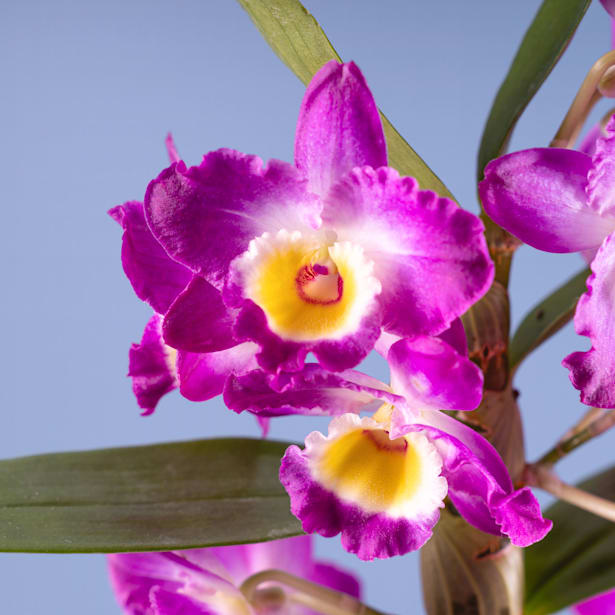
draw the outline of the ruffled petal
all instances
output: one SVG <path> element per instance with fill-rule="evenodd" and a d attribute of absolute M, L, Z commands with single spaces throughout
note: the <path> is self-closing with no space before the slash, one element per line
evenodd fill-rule
<path fill-rule="evenodd" d="M 483 388 L 483 375 L 480 369 L 465 356 L 460 354 L 442 339 L 422 336 L 421 337 L 401 339 L 390 347 L 387 357 L 391 371 L 391 389 L 406 398 L 412 407 L 451 410 L 473 410 L 481 403 Z"/>
<path fill-rule="evenodd" d="M 418 424 L 408 425 L 407 429 L 418 430 L 426 434 L 441 456 L 443 465 L 442 474 L 448 482 L 450 499 L 461 515 L 471 524 L 485 532 L 497 535 L 505 534 L 516 546 L 527 546 L 542 539 L 551 529 L 553 523 L 542 518 L 539 505 L 528 487 L 514 491 L 506 469 L 496 450 L 483 438 L 470 428 L 441 413 L 425 413 L 422 418 L 439 427 Z"/>
<path fill-rule="evenodd" d="M 132 378 L 133 390 L 139 406 L 144 410 L 143 415 L 148 415 L 154 412 L 157 404 L 164 395 L 177 387 L 176 352 L 164 343 L 162 337 L 162 317 L 156 313 L 147 323 L 140 344 L 132 344 L 129 353 L 129 370 L 128 375 Z"/>
<path fill-rule="evenodd" d="M 227 378 L 233 374 L 242 374 L 257 368 L 255 355 L 258 350 L 257 345 L 250 342 L 246 342 L 221 351 L 209 353 L 191 353 L 179 351 L 177 357 L 177 371 L 180 393 L 188 400 L 198 402 L 208 400 L 222 393 Z"/>
<path fill-rule="evenodd" d="M 266 231 L 273 232 L 283 228 L 294 230 L 316 227 L 319 223 L 320 205 L 317 198 L 306 191 L 306 182 L 292 165 L 274 160 L 264 167 L 261 158 L 223 149 L 206 155 L 198 167 L 187 168 L 183 162 L 174 163 L 149 184 L 144 203 L 147 220 L 154 234 L 172 258 L 200 274 L 217 287 L 222 287 L 230 262 L 246 250 L 251 239 Z"/>
<path fill-rule="evenodd" d="M 421 434 L 411 434 L 405 439 L 391 440 L 382 425 L 370 419 L 350 414 L 333 419 L 330 425 L 328 438 L 315 431 L 307 437 L 304 452 L 294 445 L 288 448 L 282 460 L 280 478 L 291 499 L 291 510 L 300 520 L 306 533 L 316 532 L 324 536 L 333 536 L 341 532 L 342 547 L 364 560 L 402 555 L 418 548 L 428 540 L 439 517 L 439 509 L 446 494 L 446 481 L 440 475 L 441 461 L 433 446 Z"/>
<path fill-rule="evenodd" d="M 383 288 L 378 298 L 383 310 L 383 328 L 388 332 L 403 336 L 440 333 L 486 292 L 493 278 L 493 265 L 490 259 L 483 233 L 483 225 L 476 216 L 459 208 L 454 202 L 429 191 L 419 191 L 416 181 L 411 178 L 401 178 L 393 168 L 361 168 L 353 171 L 332 188 L 323 210 L 323 227 L 335 229 L 339 240 L 350 241 L 362 246 L 366 255 L 375 263 L 375 274 Z"/>
<path fill-rule="evenodd" d="M 242 376 L 230 377 L 224 390 L 224 399 L 227 406 L 237 412 L 247 410 L 261 416 L 277 416 L 293 414 L 326 415 L 336 415 L 374 410 L 383 403 L 403 403 L 403 399 L 391 393 L 389 388 L 379 381 L 356 371 L 350 370 L 336 374 L 330 372 L 315 364 L 306 364 L 301 372 L 285 373 L 276 376 L 260 371 L 253 371 Z"/>
<path fill-rule="evenodd" d="M 164 339 L 167 344 L 177 349 L 195 353 L 209 353 L 227 349 L 236 345 L 237 341 L 233 334 L 234 318 L 237 311 L 231 310 L 224 305 L 221 294 L 210 284 L 199 276 L 194 276 L 184 291 L 179 295 L 169 309 L 164 319 L 163 328 Z"/>
<path fill-rule="evenodd" d="M 588 174 L 593 168 L 592 160 L 589 156 L 573 150 L 550 148 L 536 148 L 513 153 L 492 161 L 485 167 L 485 178 L 479 185 L 479 194 L 486 212 L 498 224 L 526 243 L 536 248 L 550 252 L 575 252 L 597 247 L 615 227 L 615 218 L 602 216 L 590 208 L 586 192 L 588 185 Z"/>
<path fill-rule="evenodd" d="M 122 266 L 135 292 L 140 299 L 149 303 L 156 313 L 164 314 L 174 299 L 186 286 L 191 278 L 191 272 L 182 265 L 170 259 L 165 251 L 152 234 L 145 220 L 142 203 L 132 201 L 109 210 L 109 215 L 121 225 L 124 230 L 122 241 Z"/>
<path fill-rule="evenodd" d="M 572 353 L 564 359 L 563 364 L 570 372 L 570 378 L 573 386 L 581 392 L 581 400 L 584 404 L 604 408 L 615 408 L 615 232 L 606 239 L 591 265 L 592 272 L 587 281 L 587 291 L 578 302 L 574 319 L 576 333 L 589 337 L 592 345 L 590 350 Z"/>
<path fill-rule="evenodd" d="M 587 193 L 589 205 L 593 210 L 602 216 L 609 216 L 612 220 L 615 213 L 615 120 L 613 116 L 607 124 L 603 133 L 599 133 L 596 139 L 595 150 L 592 159 L 593 167 L 588 174 L 588 180 Z"/>
<path fill-rule="evenodd" d="M 333 60 L 323 66 L 310 82 L 302 102 L 297 125 L 295 147 L 295 165 L 308 176 L 310 188 L 313 192 L 324 196 L 332 185 L 353 168 L 357 166 L 381 167 L 387 165 L 386 145 L 382 125 L 376 104 L 361 72 L 354 63 L 340 64 Z"/>

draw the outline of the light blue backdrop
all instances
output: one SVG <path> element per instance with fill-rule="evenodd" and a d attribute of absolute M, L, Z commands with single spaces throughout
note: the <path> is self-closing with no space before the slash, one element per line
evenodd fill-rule
<path fill-rule="evenodd" d="M 0 22 L 2 228 L 0 255 L 3 291 L 0 306 L 3 387 L 0 414 L 0 457 L 232 434 L 257 435 L 254 420 L 225 411 L 219 400 L 196 406 L 172 394 L 149 419 L 140 417 L 126 378 L 128 344 L 138 339 L 150 312 L 133 294 L 120 268 L 120 229 L 104 214 L 108 208 L 129 199 L 141 199 L 148 181 L 167 164 L 162 140 L 171 129 L 184 160 L 197 164 L 203 152 L 223 146 L 291 161 L 295 120 L 304 87 L 272 53 L 236 2 L 181 0 L 175 2 L 110 0 L 103 2 L 25 0 L 2 3 Z M 307 4 L 343 57 L 358 62 L 381 108 L 466 207 L 475 211 L 475 161 L 478 141 L 490 104 L 519 42 L 540 2 L 446 1 L 307 0 Z M 20 615 L 118 612 L 107 582 L 103 556 L 0 555 L 1 612 Z M 588 346 L 568 328 L 529 359 L 518 375 L 530 459 L 545 450 L 583 411 L 559 361 L 568 352 Z M 597 1 L 589 12 L 567 54 L 523 118 L 511 145 L 515 149 L 548 144 L 587 69 L 610 45 L 609 21 Z M 386 612 L 406 615 L 422 613 L 417 555 L 364 564 L 344 552 L 336 539 L 318 540 L 317 551 L 362 575 L 367 601 Z M 551 256 L 522 247 L 515 262 L 512 280 L 514 324 L 540 295 L 581 267 L 578 256 Z M 560 464 L 563 477 L 572 481 L 613 461 L 612 436 L 607 435 Z M 300 439 L 318 423 L 296 418 L 275 422 L 272 437 Z"/>

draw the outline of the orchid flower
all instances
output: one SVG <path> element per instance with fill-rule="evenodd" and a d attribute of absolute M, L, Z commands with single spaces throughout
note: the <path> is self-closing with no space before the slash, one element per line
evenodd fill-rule
<path fill-rule="evenodd" d="M 419 190 L 417 182 L 387 167 L 386 145 L 378 109 L 361 73 L 353 63 L 341 65 L 332 60 L 315 75 L 308 87 L 300 111 L 295 142 L 295 166 L 274 160 L 264 166 L 260 158 L 225 149 L 208 153 L 199 166 L 189 168 L 182 162 L 174 163 L 149 184 L 144 203 L 147 222 L 153 234 L 172 259 L 190 270 L 194 277 L 169 308 L 163 323 L 164 342 L 184 352 L 202 353 L 221 351 L 248 341 L 258 344 L 257 362 L 269 372 L 300 371 L 310 350 L 325 369 L 340 371 L 354 366 L 369 353 L 382 330 L 401 336 L 438 334 L 485 293 L 494 276 L 479 218 L 432 192 Z"/>
<path fill-rule="evenodd" d="M 573 353 L 564 359 L 563 365 L 569 369 L 573 386 L 581 391 L 581 401 L 586 404 L 606 408 L 615 407 L 615 298 L 613 281 L 615 273 L 615 203 L 613 187 L 615 183 L 615 117 L 606 125 L 605 134 L 598 135 L 593 156 L 574 150 L 550 148 L 536 148 L 513 153 L 490 162 L 485 169 L 485 178 L 478 188 L 487 214 L 498 224 L 533 247 L 550 252 L 598 251 L 591 264 L 592 273 L 587 281 L 588 291 L 579 299 L 574 320 L 576 333 L 591 338 L 592 348 L 587 351 Z"/>
<path fill-rule="evenodd" d="M 401 555 L 421 547 L 430 537 L 446 495 L 458 511 L 470 524 L 488 533 L 508 536 L 515 545 L 526 546 L 542 538 L 552 525 L 541 517 L 538 503 L 528 488 L 515 490 L 505 466 L 495 449 L 480 434 L 440 410 L 473 410 L 481 401 L 483 380 L 481 371 L 465 356 L 465 335 L 460 346 L 459 324 L 456 334 L 443 339 L 424 336 L 402 339 L 388 338 L 379 342 L 379 349 L 386 354 L 391 371 L 390 386 L 351 369 L 334 375 L 315 364 L 307 364 L 301 372 L 286 375 L 284 380 L 257 371 L 229 378 L 225 391 L 226 403 L 237 411 L 246 409 L 266 417 L 290 413 L 335 415 L 327 436 L 315 431 L 307 436 L 304 450 L 291 445 L 282 459 L 280 478 L 291 498 L 291 510 L 301 521 L 305 532 L 333 536 L 341 532 L 342 547 L 365 560 Z M 378 408 L 374 415 L 359 417 L 359 413 Z"/>
<path fill-rule="evenodd" d="M 122 266 L 137 296 L 153 308 L 154 314 L 146 325 L 140 344 L 133 344 L 129 352 L 129 375 L 132 379 L 134 393 L 144 415 L 151 414 L 162 396 L 179 386 L 181 395 L 192 401 L 204 401 L 220 394 L 228 374 L 256 368 L 255 358 L 256 345 L 248 342 L 220 352 L 201 353 L 179 352 L 164 342 L 162 329 L 163 317 L 173 302 L 189 283 L 192 277 L 191 272 L 182 265 L 172 260 L 152 235 L 145 220 L 142 202 L 131 201 L 111 209 L 108 214 L 122 226 L 124 232 L 122 240 Z M 178 162 L 178 155 L 170 135 L 166 139 L 167 151 L 172 162 Z"/>
<path fill-rule="evenodd" d="M 315 561 L 312 554 L 311 538 L 307 536 L 291 538 L 262 543 L 167 552 L 114 554 L 107 556 L 112 585 L 117 599 L 126 614 L 135 615 L 256 615 L 256 611 L 240 590 L 241 584 L 253 574 L 266 570 L 277 569 L 358 598 L 360 590 L 358 581 L 350 574 L 331 565 Z M 291 593 L 283 607 L 286 615 L 314 615 L 312 610 L 293 602 Z M 280 601 L 280 597 L 275 593 L 271 599 Z"/>

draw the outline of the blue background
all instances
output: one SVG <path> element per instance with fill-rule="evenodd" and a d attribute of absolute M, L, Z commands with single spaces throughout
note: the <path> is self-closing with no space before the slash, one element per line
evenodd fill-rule
<path fill-rule="evenodd" d="M 235 434 L 258 435 L 254 419 L 226 411 L 218 400 L 196 406 L 174 393 L 163 400 L 153 417 L 140 417 L 126 377 L 128 344 L 138 339 L 150 312 L 133 294 L 120 266 L 120 230 L 104 212 L 124 200 L 142 199 L 147 182 L 167 165 L 162 139 L 171 129 L 183 159 L 197 164 L 204 152 L 223 146 L 292 161 L 293 134 L 303 86 L 270 50 L 236 2 L 113 0 L 93 3 L 74 0 L 3 2 L 0 22 L 2 229 L 0 252 L 3 292 L 0 304 L 2 381 L 0 416 L 0 457 Z M 365 74 L 379 105 L 402 133 L 446 183 L 465 208 L 475 211 L 475 160 L 480 134 L 496 91 L 539 2 L 448 1 L 414 2 L 399 0 L 385 2 L 308 0 L 306 4 L 344 58 L 355 60 Z M 3 612 L 22 615 L 118 612 L 107 581 L 104 557 L 0 554 L 0 590 Z M 570 351 L 587 348 L 587 339 L 576 337 L 570 326 L 533 355 L 519 371 L 516 384 L 520 390 L 529 459 L 540 456 L 584 411 L 559 360 Z M 610 45 L 609 20 L 597 1 L 590 9 L 567 53 L 525 114 L 512 141 L 512 149 L 548 144 L 588 68 Z M 317 541 L 318 553 L 358 572 L 364 580 L 366 600 L 383 611 L 401 614 L 422 612 L 417 555 L 364 564 L 342 551 L 337 538 Z M 540 296 L 582 266 L 578 255 L 554 256 L 523 247 L 515 260 L 511 284 L 513 325 Z M 612 435 L 605 435 L 560 463 L 561 474 L 571 482 L 612 462 Z M 274 423 L 272 437 L 301 440 L 309 430 L 325 423 L 290 417 Z M 371 364 L 385 379 L 382 363 Z"/>

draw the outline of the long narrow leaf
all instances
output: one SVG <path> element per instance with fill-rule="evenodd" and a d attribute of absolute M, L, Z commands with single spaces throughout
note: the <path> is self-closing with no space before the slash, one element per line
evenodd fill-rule
<path fill-rule="evenodd" d="M 289 513 L 289 499 L 277 479 L 280 459 L 289 443 L 247 439 L 213 439 L 147 446 L 42 455 L 0 461 L 0 551 L 75 553 L 164 550 L 269 540 L 301 534 L 300 523 Z"/>
<path fill-rule="evenodd" d="M 285 64 L 307 85 L 315 73 L 327 62 L 333 59 L 341 63 L 342 60 L 315 19 L 298 0 L 238 0 L 272 49 Z M 422 189 L 430 189 L 443 196 L 453 198 L 448 189 L 397 131 L 381 112 L 388 150 L 389 163 L 402 174 L 416 177 Z"/>
<path fill-rule="evenodd" d="M 527 31 L 508 72 L 498 92 L 490 112 L 482 137 L 478 159 L 478 179 L 482 178 L 484 166 L 491 160 L 499 156 L 504 152 L 514 126 L 526 107 L 556 64 L 569 42 L 592 0 L 544 0 L 532 23 Z"/>
<path fill-rule="evenodd" d="M 566 282 L 545 299 L 532 308 L 525 317 L 516 331 L 510 344 L 509 361 L 511 369 L 517 366 L 528 354 L 553 335 L 569 322 L 574 313 L 578 299 L 586 290 L 585 282 L 590 273 L 590 269 L 584 269 Z"/>
<path fill-rule="evenodd" d="M 545 511 L 545 517 L 553 520 L 554 527 L 544 540 L 525 550 L 526 574 L 526 615 L 547 615 L 599 593 L 615 587 L 615 524 L 564 502 L 558 502 Z M 611 500 L 615 499 L 615 468 L 611 468 L 579 484 L 580 488 Z"/>

